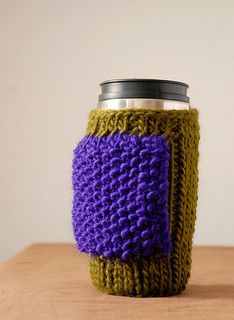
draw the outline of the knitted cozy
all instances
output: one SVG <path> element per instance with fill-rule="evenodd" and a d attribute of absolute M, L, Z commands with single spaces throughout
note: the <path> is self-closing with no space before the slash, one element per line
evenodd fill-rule
<path fill-rule="evenodd" d="M 198 174 L 197 170 L 199 133 L 198 118 L 198 113 L 196 109 L 184 110 L 166 110 L 158 111 L 147 109 L 128 109 L 126 110 L 93 110 L 90 114 L 87 135 L 77 146 L 74 152 L 73 167 L 73 187 L 74 193 L 72 214 L 74 235 L 77 242 L 78 250 L 91 254 L 90 265 L 91 276 L 95 286 L 101 290 L 110 294 L 146 296 L 163 296 L 175 294 L 184 289 L 190 274 L 192 240 L 194 229 L 197 194 Z"/>

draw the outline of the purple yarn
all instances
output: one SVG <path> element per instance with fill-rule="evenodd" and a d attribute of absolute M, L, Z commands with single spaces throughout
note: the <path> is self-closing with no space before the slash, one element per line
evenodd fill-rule
<path fill-rule="evenodd" d="M 85 136 L 74 151 L 72 182 L 74 194 L 72 216 L 74 234 L 79 250 L 95 256 L 118 257 L 125 261 L 129 257 L 137 255 L 148 256 L 157 253 L 170 253 L 171 245 L 169 229 L 168 200 L 168 192 L 169 186 L 168 177 L 169 147 L 165 137 L 152 135 L 142 136 L 117 133 L 103 137 Z"/>

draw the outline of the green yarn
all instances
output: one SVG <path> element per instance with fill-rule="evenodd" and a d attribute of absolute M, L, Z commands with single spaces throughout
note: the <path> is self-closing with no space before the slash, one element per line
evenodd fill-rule
<path fill-rule="evenodd" d="M 170 256 L 157 255 L 150 257 L 142 257 L 138 256 L 130 259 L 125 263 L 116 258 L 108 259 L 101 257 L 90 258 L 90 271 L 92 280 L 95 286 L 104 292 L 109 294 L 133 296 L 166 296 L 178 293 L 185 289 L 186 284 L 190 275 L 191 263 L 192 237 L 193 238 L 196 215 L 198 176 L 198 151 L 199 135 L 198 112 L 196 109 L 184 110 L 161 110 L 139 109 L 127 109 L 125 110 L 94 110 L 90 112 L 88 125 L 87 134 L 91 135 L 100 136 L 118 132 L 141 135 L 153 134 L 166 136 L 171 149 L 169 171 L 170 182 L 169 199 L 170 231 L 173 247 Z"/>

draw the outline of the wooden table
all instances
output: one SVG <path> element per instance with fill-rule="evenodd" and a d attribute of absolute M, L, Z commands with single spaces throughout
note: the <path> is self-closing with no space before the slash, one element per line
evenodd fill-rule
<path fill-rule="evenodd" d="M 101 293 L 92 286 L 89 278 L 86 255 L 79 254 L 72 244 L 33 244 L 8 261 L 0 264 L 0 320 L 14 319 L 21 320 L 53 319 L 60 320 L 70 319 L 83 320 L 95 319 L 106 320 L 119 319 L 123 320 L 134 319 L 168 319 L 173 320 L 212 319 L 234 319 L 234 248 L 218 247 L 193 247 L 193 264 L 192 275 L 187 288 L 182 294 L 176 296 L 164 298 L 139 298 L 108 296 Z"/>

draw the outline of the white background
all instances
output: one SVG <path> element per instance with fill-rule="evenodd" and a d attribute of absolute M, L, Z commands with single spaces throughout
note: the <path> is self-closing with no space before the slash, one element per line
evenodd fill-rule
<path fill-rule="evenodd" d="M 234 108 L 234 1 L 203 1 L 186 1 L 108 0 L 104 1 L 52 0 L 0 0 L 0 105 L 1 109 L 0 126 L 0 259 L 5 259 L 16 253 L 26 245 L 33 242 L 56 242 L 73 241 L 71 222 L 71 162 L 73 149 L 84 134 L 89 110 L 95 106 L 99 90 L 99 83 L 105 79 L 137 77 L 169 79 L 183 81 L 190 84 L 189 94 L 193 104 L 199 108 L 201 129 L 200 158 L 200 182 L 197 221 L 194 244 L 234 245 L 234 211 L 233 207 L 234 173 L 234 132 L 233 128 Z"/>

